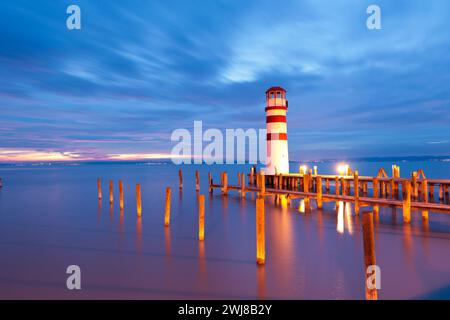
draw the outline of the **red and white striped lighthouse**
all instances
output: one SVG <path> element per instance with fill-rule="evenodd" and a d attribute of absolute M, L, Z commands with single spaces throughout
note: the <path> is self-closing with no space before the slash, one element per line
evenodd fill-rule
<path fill-rule="evenodd" d="M 281 87 L 271 87 L 266 92 L 266 117 L 267 139 L 267 155 L 265 173 L 268 175 L 272 175 L 276 173 L 289 173 L 288 143 L 287 138 L 287 131 L 286 116 L 288 105 L 286 98 L 286 90 Z"/>

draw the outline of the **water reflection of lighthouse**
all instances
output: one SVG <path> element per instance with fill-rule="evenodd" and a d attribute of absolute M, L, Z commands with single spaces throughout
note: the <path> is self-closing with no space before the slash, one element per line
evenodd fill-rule
<path fill-rule="evenodd" d="M 266 117 L 267 139 L 267 166 L 265 169 L 265 174 L 270 175 L 277 173 L 289 173 L 288 143 L 287 140 L 287 129 L 286 116 L 288 105 L 286 98 L 286 90 L 281 87 L 271 87 L 266 92 Z"/>

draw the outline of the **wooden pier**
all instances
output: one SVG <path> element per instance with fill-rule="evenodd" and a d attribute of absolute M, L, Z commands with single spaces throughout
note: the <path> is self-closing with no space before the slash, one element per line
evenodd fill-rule
<path fill-rule="evenodd" d="M 450 213 L 449 194 L 450 180 L 440 179 L 427 179 L 422 169 L 413 173 L 410 179 L 400 177 L 400 168 L 396 166 L 393 170 L 393 177 L 388 177 L 384 169 L 379 170 L 377 177 L 359 176 L 357 170 L 350 175 L 325 175 L 313 174 L 311 169 L 308 173 L 297 173 L 270 175 L 266 175 L 262 173 L 256 173 L 254 168 L 247 174 L 248 182 L 244 183 L 244 174 L 238 175 L 238 185 L 229 185 L 226 171 L 221 174 L 221 184 L 214 184 L 211 174 L 209 177 L 209 189 L 212 193 L 214 188 L 220 188 L 223 194 L 227 194 L 229 190 L 237 190 L 244 197 L 247 192 L 255 192 L 260 196 L 285 196 L 289 203 L 292 198 L 303 198 L 305 202 L 305 208 L 310 208 L 310 200 L 314 199 L 319 210 L 324 202 L 350 202 L 354 204 L 355 214 L 359 214 L 361 207 L 371 206 L 376 213 L 380 206 L 402 208 L 405 222 L 410 222 L 410 213 L 412 209 L 422 211 L 422 217 L 428 220 L 428 211 Z"/>

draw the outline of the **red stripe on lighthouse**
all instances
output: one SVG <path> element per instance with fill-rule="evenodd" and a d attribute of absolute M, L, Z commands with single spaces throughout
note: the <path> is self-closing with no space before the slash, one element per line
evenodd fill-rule
<path fill-rule="evenodd" d="M 267 106 L 265 109 L 266 112 L 270 110 L 287 110 L 287 107 L 285 106 Z"/>
<path fill-rule="evenodd" d="M 275 115 L 271 116 L 267 116 L 266 119 L 266 123 L 280 122 L 284 122 L 285 124 L 286 120 L 286 116 L 278 115 Z"/>
<path fill-rule="evenodd" d="M 274 140 L 287 140 L 287 133 L 267 133 L 267 141 Z"/>

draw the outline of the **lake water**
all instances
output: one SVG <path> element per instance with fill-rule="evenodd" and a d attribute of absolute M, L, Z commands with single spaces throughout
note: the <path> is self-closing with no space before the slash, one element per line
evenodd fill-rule
<path fill-rule="evenodd" d="M 355 216 L 352 209 L 336 210 L 334 203 L 325 203 L 323 210 L 301 211 L 301 199 L 293 199 L 290 207 L 276 205 L 271 197 L 266 198 L 266 265 L 257 267 L 255 260 L 255 194 L 248 194 L 244 201 L 232 190 L 226 198 L 216 190 L 212 196 L 208 192 L 207 172 L 211 170 L 217 183 L 220 171 L 228 171 L 230 184 L 236 184 L 236 172 L 249 172 L 249 165 L 183 166 L 185 188 L 180 193 L 178 186 L 178 166 L 162 163 L 113 163 L 49 165 L 0 165 L 0 173 L 4 186 L 0 191 L 0 299 L 28 298 L 95 299 L 99 298 L 148 299 L 365 299 L 365 280 L 361 215 Z M 430 212 L 429 223 L 423 223 L 420 212 L 413 212 L 411 225 L 403 224 L 401 209 L 381 208 L 374 228 L 377 265 L 381 267 L 381 282 L 380 299 L 450 298 L 450 215 Z M 440 161 L 413 162 L 400 162 L 402 176 L 409 176 L 414 169 L 423 168 L 428 178 L 450 178 L 450 162 Z M 198 208 L 194 174 L 199 169 L 201 177 L 201 193 L 205 195 L 205 242 L 197 241 Z M 70 291 L 66 287 L 66 268 L 70 265 L 80 265 L 82 289 Z M 355 162 L 350 165 L 358 169 L 360 175 L 374 175 L 382 165 L 389 172 L 392 163 L 370 162 Z M 172 187 L 172 211 L 170 228 L 164 227 L 164 199 L 166 186 Z M 135 183 L 142 185 L 142 218 L 137 218 L 135 200 Z M 117 182 L 120 178 L 124 181 L 125 207 L 123 213 L 119 210 Z M 319 173 L 336 173 L 336 163 L 316 163 Z M 110 207 L 108 199 L 108 179 L 114 180 L 114 205 Z M 97 200 L 97 177 L 101 177 L 103 184 L 103 202 Z M 298 164 L 292 163 L 292 170 L 297 172 Z"/>

